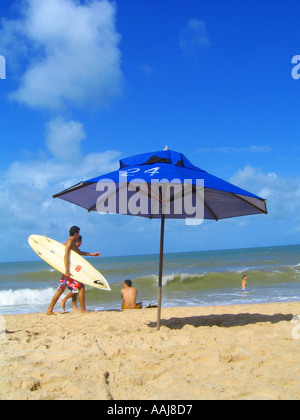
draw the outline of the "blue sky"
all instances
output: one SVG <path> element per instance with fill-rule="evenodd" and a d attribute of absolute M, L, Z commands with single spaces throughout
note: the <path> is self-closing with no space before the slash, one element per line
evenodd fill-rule
<path fill-rule="evenodd" d="M 293 0 L 246 0 L 239 2 L 232 0 L 93 0 L 89 1 L 69 0 L 0 0 L 0 54 L 6 59 L 6 79 L 0 80 L 0 127 L 1 139 L 0 170 L 0 198 L 1 228 L 0 261 L 35 259 L 34 255 L 26 241 L 31 233 L 47 235 L 60 241 L 66 240 L 70 225 L 80 225 L 85 250 L 100 251 L 103 256 L 157 253 L 159 246 L 159 222 L 124 216 L 89 214 L 84 210 L 57 199 L 52 199 L 52 195 L 77 182 L 117 169 L 119 158 L 162 149 L 167 145 L 170 149 L 184 153 L 193 164 L 267 199 L 269 214 L 216 222 L 206 221 L 201 226 L 186 226 L 183 220 L 169 221 L 166 225 L 166 252 L 174 252 L 289 244 L 300 243 L 300 135 L 299 114 L 300 80 L 292 78 L 292 58 L 300 53 L 300 3 Z"/>

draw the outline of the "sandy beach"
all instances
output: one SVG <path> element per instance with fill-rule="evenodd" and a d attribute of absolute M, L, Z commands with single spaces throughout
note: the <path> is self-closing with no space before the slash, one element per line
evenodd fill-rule
<path fill-rule="evenodd" d="M 178 308 L 162 308 L 162 326 L 160 332 L 155 329 L 156 309 L 93 312 L 83 315 L 79 313 L 58 313 L 50 317 L 43 314 L 10 315 L 4 317 L 5 331 L 0 332 L 0 399 L 54 400 L 58 399 L 145 400 L 253 399 L 300 399 L 300 372 L 299 359 L 300 337 L 300 322 L 294 317 L 300 314 L 300 303 L 294 303 Z"/>

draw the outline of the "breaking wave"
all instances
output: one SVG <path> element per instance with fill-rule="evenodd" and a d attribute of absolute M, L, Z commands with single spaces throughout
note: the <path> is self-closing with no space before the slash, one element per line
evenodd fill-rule
<path fill-rule="evenodd" d="M 8 290 L 0 291 L 0 306 L 7 306 L 30 305 L 42 305 L 49 304 L 55 292 L 55 288 L 50 288 L 37 290 L 32 289 L 28 289 Z"/>

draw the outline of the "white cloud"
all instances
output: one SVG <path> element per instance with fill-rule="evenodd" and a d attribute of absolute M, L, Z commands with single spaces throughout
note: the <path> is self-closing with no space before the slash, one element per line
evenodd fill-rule
<path fill-rule="evenodd" d="M 62 160 L 66 160 L 75 161 L 80 157 L 81 153 L 80 147 L 81 143 L 86 137 L 83 127 L 81 123 L 76 121 L 66 121 L 62 118 L 57 118 L 47 123 L 46 134 L 46 144 L 49 150 L 53 155 L 54 157 Z"/>
<path fill-rule="evenodd" d="M 6 185 L 18 185 L 24 188 L 28 187 L 38 191 L 44 189 L 68 187 L 77 182 L 103 174 L 118 169 L 118 159 L 121 154 L 117 151 L 110 150 L 103 153 L 91 153 L 84 156 L 77 162 L 71 161 L 60 161 L 56 159 L 38 159 L 22 161 L 14 161 L 5 173 L 4 177 Z M 29 194 L 28 199 L 32 199 Z M 59 191 L 52 191 L 54 193 Z"/>
<path fill-rule="evenodd" d="M 0 208 L 3 231 L 24 232 L 29 235 L 32 231 L 43 233 L 50 229 L 59 231 L 62 227 L 74 224 L 74 220 L 84 217 L 86 227 L 93 222 L 93 218 L 85 216 L 86 213 L 77 207 L 66 203 L 61 200 L 53 199 L 52 195 L 83 180 L 89 179 L 98 175 L 118 169 L 118 160 L 121 154 L 116 151 L 108 151 L 103 153 L 94 153 L 85 155 L 76 163 L 68 161 L 62 161 L 55 159 L 34 159 L 14 162 L 0 179 Z"/>
<path fill-rule="evenodd" d="M 68 106 L 84 107 L 88 105 L 101 106 L 106 106 L 111 98 L 120 94 L 122 85 L 121 54 L 118 46 L 121 38 L 116 30 L 115 23 L 116 5 L 108 0 L 92 0 L 83 4 L 75 0 L 24 0 L 22 13 L 19 19 L 12 21 L 3 21 L 0 33 L 0 44 L 13 60 L 17 60 L 17 55 L 27 59 L 28 67 L 22 76 L 19 88 L 11 94 L 11 98 L 34 108 L 57 109 Z"/>
<path fill-rule="evenodd" d="M 240 170 L 231 178 L 230 182 L 253 193 L 255 193 L 261 197 L 267 199 L 267 204 L 269 213 L 269 217 L 279 220 L 292 220 L 296 223 L 300 223 L 300 178 L 281 178 L 275 173 L 264 173 L 259 169 L 254 168 L 250 166 L 247 166 Z"/>
<path fill-rule="evenodd" d="M 67 121 L 62 118 L 57 118 L 50 121 L 47 125 L 45 142 L 52 155 L 50 159 L 45 153 L 34 156 L 30 152 L 27 158 L 13 162 L 0 178 L 0 195 L 1 203 L 0 207 L 2 218 L 15 228 L 19 228 L 27 223 L 29 228 L 37 222 L 47 224 L 59 219 L 62 223 L 63 219 L 69 216 L 69 210 L 51 196 L 77 183 L 117 169 L 120 152 L 113 150 L 84 154 L 81 148 L 81 143 L 85 138 L 85 133 L 82 124 L 74 120 Z M 41 220 L 43 214 L 47 213 L 48 217 Z"/>
<path fill-rule="evenodd" d="M 209 46 L 210 42 L 209 36 L 206 27 L 206 23 L 202 20 L 195 19 L 191 19 L 186 25 L 180 32 L 179 39 L 179 46 L 182 51 L 185 55 L 193 55 L 197 54 L 200 50 Z"/>

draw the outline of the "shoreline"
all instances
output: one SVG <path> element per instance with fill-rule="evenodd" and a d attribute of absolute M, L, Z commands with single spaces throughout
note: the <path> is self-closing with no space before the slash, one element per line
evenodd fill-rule
<path fill-rule="evenodd" d="M 176 309 L 184 308 L 188 309 L 193 308 L 206 308 L 231 307 L 258 306 L 270 305 L 293 304 L 300 304 L 300 300 L 287 300 L 285 301 L 279 300 L 256 302 L 250 302 L 250 303 L 246 301 L 247 296 L 245 294 L 245 303 L 222 303 L 195 305 L 176 305 L 162 306 L 162 309 Z M 86 304 L 86 308 L 88 313 L 117 312 L 123 312 L 121 305 L 122 303 L 120 299 L 118 301 L 119 307 L 115 306 L 110 308 L 96 309 L 93 308 L 92 303 L 89 307 L 88 301 Z M 46 304 L 45 310 L 41 311 L 13 313 L 6 314 L 0 312 L 0 317 L 8 317 L 34 315 L 46 315 L 46 307 L 50 305 Z M 70 303 L 68 305 L 65 312 L 62 311 L 60 305 L 60 299 L 56 305 L 54 309 L 55 315 L 64 315 L 73 313 Z M 152 304 L 153 300 L 145 303 L 145 305 Z M 143 306 L 142 310 L 146 309 L 143 302 Z M 80 308 L 79 303 L 76 307 Z M 78 312 L 81 310 L 79 308 Z"/>
<path fill-rule="evenodd" d="M 156 309 L 95 311 L 86 314 L 56 312 L 55 316 L 48 316 L 42 313 L 7 315 L 0 317 L 5 323 L 5 333 L 0 331 L 0 400 L 19 399 L 23 400 L 40 399 L 159 400 L 246 399 L 300 399 L 299 345 L 300 341 L 300 302 L 294 302 L 230 305 L 175 307 L 162 307 L 161 330 L 156 332 Z"/>

